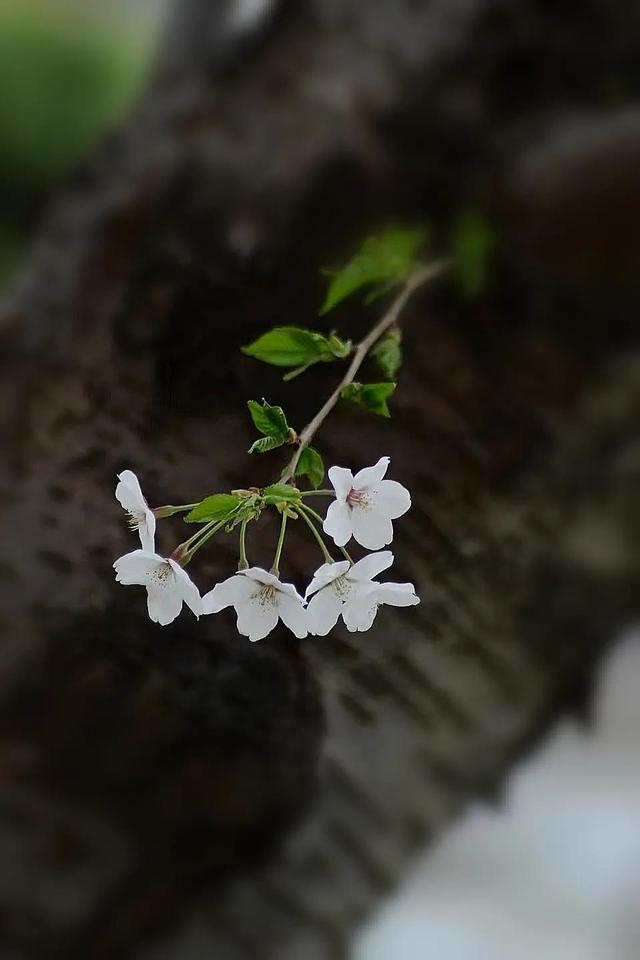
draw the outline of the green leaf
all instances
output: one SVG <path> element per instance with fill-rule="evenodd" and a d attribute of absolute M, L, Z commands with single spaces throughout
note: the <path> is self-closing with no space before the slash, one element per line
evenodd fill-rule
<path fill-rule="evenodd" d="M 354 257 L 339 271 L 333 276 L 320 314 L 325 314 L 346 298 L 361 288 L 373 285 L 377 288 L 389 289 L 405 280 L 416 267 L 418 255 L 426 237 L 425 231 L 420 228 L 395 227 L 389 227 L 381 233 L 368 238 Z"/>
<path fill-rule="evenodd" d="M 232 494 L 221 493 L 214 494 L 204 499 L 184 517 L 185 522 L 193 523 L 196 522 L 221 521 L 229 518 L 242 502 L 242 498 Z"/>
<path fill-rule="evenodd" d="M 289 427 L 282 407 L 270 405 L 267 401 L 263 399 L 261 404 L 253 400 L 248 401 L 248 406 L 250 414 L 254 424 L 260 433 L 267 437 L 282 441 L 283 442 L 288 438 L 289 432 Z"/>
<path fill-rule="evenodd" d="M 452 227 L 451 248 L 454 265 L 454 276 L 463 295 L 469 299 L 477 298 L 485 289 L 487 285 L 490 259 L 495 245 L 494 232 L 489 222 L 483 217 L 477 214 L 466 214 L 459 217 Z"/>
<path fill-rule="evenodd" d="M 286 367 L 304 367 L 317 362 L 333 360 L 335 356 L 331 348 L 330 342 L 324 335 L 308 329 L 290 326 L 274 327 L 252 343 L 241 348 L 244 354 L 272 365 Z"/>
<path fill-rule="evenodd" d="M 392 291 L 396 285 L 396 281 L 390 281 L 385 283 L 376 285 L 372 287 L 364 299 L 364 305 L 368 307 L 382 298 Z"/>
<path fill-rule="evenodd" d="M 373 383 L 365 384 L 354 382 L 343 389 L 341 396 L 345 399 L 354 401 L 372 412 L 384 417 L 390 417 L 390 412 L 386 401 L 392 395 L 396 388 L 396 383 L 392 382 Z"/>
<path fill-rule="evenodd" d="M 401 333 L 398 328 L 394 328 L 387 333 L 378 343 L 371 352 L 379 367 L 383 375 L 391 381 L 395 378 L 402 363 L 403 355 L 401 343 Z"/>
<path fill-rule="evenodd" d="M 314 448 L 308 446 L 303 449 L 296 468 L 296 476 L 307 476 L 313 488 L 318 489 L 321 485 L 324 479 L 325 469 L 323 460 L 321 456 Z"/>
<path fill-rule="evenodd" d="M 300 491 L 294 486 L 287 484 L 275 484 L 265 488 L 262 492 L 264 502 L 270 504 L 282 502 L 298 502 L 300 499 Z"/>
<path fill-rule="evenodd" d="M 231 516 L 228 523 L 225 527 L 225 532 L 230 532 L 234 529 L 246 519 L 253 519 L 259 515 L 263 506 L 260 496 L 256 494 L 251 496 L 242 498 L 239 507 Z"/>
<path fill-rule="evenodd" d="M 265 453 L 282 446 L 284 442 L 283 440 L 271 437 L 262 437 L 255 441 L 251 446 L 248 451 L 250 454 L 257 453 Z"/>
<path fill-rule="evenodd" d="M 344 341 L 333 331 L 332 331 L 327 341 L 328 347 L 332 354 L 337 359 L 345 359 L 350 354 L 353 345 L 351 340 Z"/>

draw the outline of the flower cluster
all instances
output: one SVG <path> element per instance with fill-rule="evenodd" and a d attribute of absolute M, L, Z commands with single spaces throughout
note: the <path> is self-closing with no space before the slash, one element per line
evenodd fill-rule
<path fill-rule="evenodd" d="M 119 558 L 114 564 L 118 583 L 145 586 L 150 619 L 164 626 L 174 621 L 185 603 L 196 616 L 216 613 L 231 606 L 236 610 L 238 632 L 253 641 L 265 638 L 280 621 L 298 638 L 327 635 L 341 617 L 349 632 L 369 630 L 381 604 L 403 607 L 420 603 L 411 583 L 378 582 L 375 578 L 393 564 L 393 552 L 381 549 L 393 540 L 393 522 L 409 510 L 411 503 L 409 492 L 398 482 L 385 479 L 390 460 L 384 456 L 377 463 L 356 473 L 336 465 L 327 471 L 333 490 L 300 492 L 295 486 L 280 484 L 260 491 L 254 488 L 210 497 L 198 504 L 150 509 L 135 474 L 128 469 L 119 474 L 115 494 L 139 536 L 141 547 Z M 223 526 L 228 532 L 240 526 L 240 559 L 238 571 L 202 596 L 184 568 L 198 549 Z M 321 548 L 325 561 L 316 571 L 303 597 L 292 584 L 280 580 L 279 569 L 287 520 L 302 518 Z M 275 507 L 281 515 L 281 530 L 271 571 L 249 565 L 246 558 L 245 535 L 247 525 L 269 507 Z M 178 546 L 169 558 L 155 552 L 156 519 L 189 510 L 187 520 L 204 524 L 193 537 Z M 318 495 L 334 497 L 324 519 L 308 505 L 307 497 Z M 352 540 L 373 552 L 354 562 L 344 547 Z M 345 557 L 336 563 L 322 539 L 319 526 Z"/>

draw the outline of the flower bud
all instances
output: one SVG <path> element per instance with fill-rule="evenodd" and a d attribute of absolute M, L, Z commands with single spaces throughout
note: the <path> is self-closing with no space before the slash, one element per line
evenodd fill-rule
<path fill-rule="evenodd" d="M 161 519 L 169 517 L 184 511 L 184 507 L 178 507 L 170 505 L 153 508 L 152 512 L 156 518 Z"/>

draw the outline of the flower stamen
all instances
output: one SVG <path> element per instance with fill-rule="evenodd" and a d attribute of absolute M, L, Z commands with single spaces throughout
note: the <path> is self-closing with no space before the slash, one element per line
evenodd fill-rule
<path fill-rule="evenodd" d="M 163 588 L 167 586 L 169 579 L 173 572 L 169 563 L 165 561 L 157 566 L 151 575 L 151 578 L 157 586 Z"/>
<path fill-rule="evenodd" d="M 346 502 L 351 506 L 359 506 L 365 509 L 368 505 L 368 499 L 365 494 L 365 491 L 359 490 L 355 488 L 351 488 L 346 498 Z"/>
<path fill-rule="evenodd" d="M 139 513 L 129 512 L 127 522 L 129 526 L 132 531 L 138 531 L 145 518 L 144 514 L 141 512 Z"/>
<path fill-rule="evenodd" d="M 262 606 L 270 606 L 275 603 L 277 591 L 273 585 L 265 584 L 258 592 L 256 595 L 258 599 L 258 603 Z"/>
<path fill-rule="evenodd" d="M 352 585 L 345 575 L 343 575 L 334 580 L 332 586 L 338 596 L 341 600 L 346 601 L 349 597 L 352 589 Z"/>

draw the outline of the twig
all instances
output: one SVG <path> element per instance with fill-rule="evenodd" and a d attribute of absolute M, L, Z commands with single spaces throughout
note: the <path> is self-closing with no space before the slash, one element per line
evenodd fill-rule
<path fill-rule="evenodd" d="M 310 443 L 323 422 L 339 400 L 345 387 L 352 383 L 359 369 L 370 350 L 386 331 L 396 323 L 404 307 L 412 295 L 418 288 L 442 275 L 449 268 L 449 261 L 441 260 L 423 267 L 410 276 L 384 316 L 376 323 L 365 337 L 355 348 L 351 362 L 343 378 L 318 412 L 299 434 L 297 448 L 289 463 L 282 474 L 280 482 L 287 482 L 293 479 L 302 452 Z"/>

